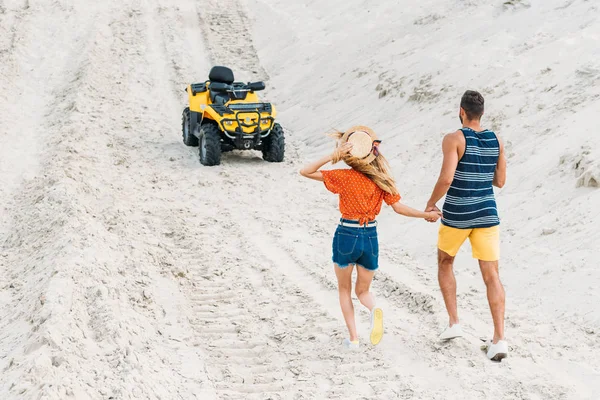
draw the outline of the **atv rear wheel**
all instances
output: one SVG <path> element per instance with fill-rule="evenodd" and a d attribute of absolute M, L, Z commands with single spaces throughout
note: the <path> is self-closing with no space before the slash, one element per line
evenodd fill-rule
<path fill-rule="evenodd" d="M 199 149 L 199 158 L 202 165 L 211 166 L 219 165 L 221 157 L 221 138 L 219 128 L 215 125 L 211 123 L 207 123 L 200 126 L 199 131 L 200 142 Z"/>
<path fill-rule="evenodd" d="M 285 146 L 284 132 L 282 127 L 277 123 L 275 123 L 270 133 L 263 141 L 262 149 L 263 159 L 269 162 L 282 162 L 284 158 Z"/>
<path fill-rule="evenodd" d="M 183 112 L 182 117 L 182 132 L 183 142 L 185 145 L 194 147 L 198 146 L 198 138 L 194 136 L 190 130 L 190 114 L 189 107 L 186 107 Z"/>

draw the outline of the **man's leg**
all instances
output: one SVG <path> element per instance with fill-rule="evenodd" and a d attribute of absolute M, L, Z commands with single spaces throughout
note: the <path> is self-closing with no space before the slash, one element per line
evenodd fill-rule
<path fill-rule="evenodd" d="M 500 256 L 500 230 L 498 225 L 488 228 L 475 229 L 470 238 L 473 249 L 473 257 L 479 260 L 480 267 L 487 290 L 487 296 L 494 324 L 494 330 L 493 343 L 495 344 L 504 340 L 505 293 L 499 277 L 499 267 L 498 267 Z M 498 350 L 505 355 L 508 349 L 504 349 Z M 492 352 L 497 350 L 494 348 Z"/>
<path fill-rule="evenodd" d="M 446 226 L 442 224 L 439 231 L 438 238 L 438 280 L 445 304 L 449 317 L 449 326 L 440 334 L 440 339 L 445 340 L 463 336 L 461 327 L 459 323 L 457 308 L 456 289 L 456 282 L 453 270 L 454 257 L 472 230 L 468 229 L 458 229 Z"/>
<path fill-rule="evenodd" d="M 442 250 L 438 249 L 438 278 L 439 284 L 444 300 L 449 317 L 449 326 L 459 323 L 457 308 L 456 289 L 456 282 L 453 270 L 453 266 L 454 258 Z"/>
<path fill-rule="evenodd" d="M 479 260 L 480 267 L 487 290 L 487 296 L 494 324 L 494 330 L 493 343 L 496 343 L 500 340 L 504 340 L 504 326 L 505 304 L 505 292 L 499 277 L 498 266 L 498 261 L 485 261 Z"/>

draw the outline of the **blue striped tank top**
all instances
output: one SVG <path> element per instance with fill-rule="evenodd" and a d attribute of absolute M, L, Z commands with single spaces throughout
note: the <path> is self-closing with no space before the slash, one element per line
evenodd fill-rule
<path fill-rule="evenodd" d="M 458 164 L 453 181 L 446 195 L 443 210 L 442 224 L 459 229 L 484 228 L 499 225 L 500 223 L 492 184 L 499 155 L 499 142 L 494 132 L 487 130 L 476 132 L 469 128 L 462 128 L 466 143 L 465 153 Z"/>

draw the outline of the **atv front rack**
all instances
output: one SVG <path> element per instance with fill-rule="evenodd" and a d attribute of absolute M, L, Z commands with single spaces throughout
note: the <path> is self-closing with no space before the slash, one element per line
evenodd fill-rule
<path fill-rule="evenodd" d="M 228 108 L 233 111 L 250 110 L 255 110 L 261 112 L 265 112 L 272 113 L 272 107 L 270 103 L 235 103 L 229 105 Z"/>
<path fill-rule="evenodd" d="M 233 114 L 237 111 L 254 111 L 272 113 L 272 107 L 270 103 L 236 103 L 228 106 L 224 105 L 211 104 L 210 106 L 221 116 L 228 114 Z"/>
<path fill-rule="evenodd" d="M 226 136 L 233 140 L 239 139 L 240 137 L 244 137 L 245 139 L 252 138 L 257 136 L 261 138 L 267 137 L 272 128 L 274 122 L 274 118 L 270 116 L 263 117 L 259 111 L 241 111 L 235 114 L 235 118 L 225 118 L 220 121 L 220 125 L 222 130 Z M 261 120 L 269 120 L 269 129 L 261 129 Z M 237 127 L 233 129 L 226 129 L 227 122 L 237 122 Z M 244 132 L 242 127 L 249 128 L 256 127 L 256 129 L 251 133 Z M 243 118 L 240 116 L 246 116 Z"/>

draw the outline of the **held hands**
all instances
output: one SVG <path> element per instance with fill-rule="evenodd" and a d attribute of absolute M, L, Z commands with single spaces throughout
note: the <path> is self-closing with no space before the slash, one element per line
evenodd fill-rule
<path fill-rule="evenodd" d="M 425 212 L 428 216 L 424 219 L 427 221 L 432 223 L 437 221 L 438 219 L 442 217 L 442 213 L 437 206 L 433 205 L 428 205 L 425 210 Z"/>
<path fill-rule="evenodd" d="M 437 221 L 438 219 L 442 217 L 442 213 L 438 211 L 429 211 L 431 212 L 427 212 L 428 216 L 425 220 L 432 223 Z"/>

